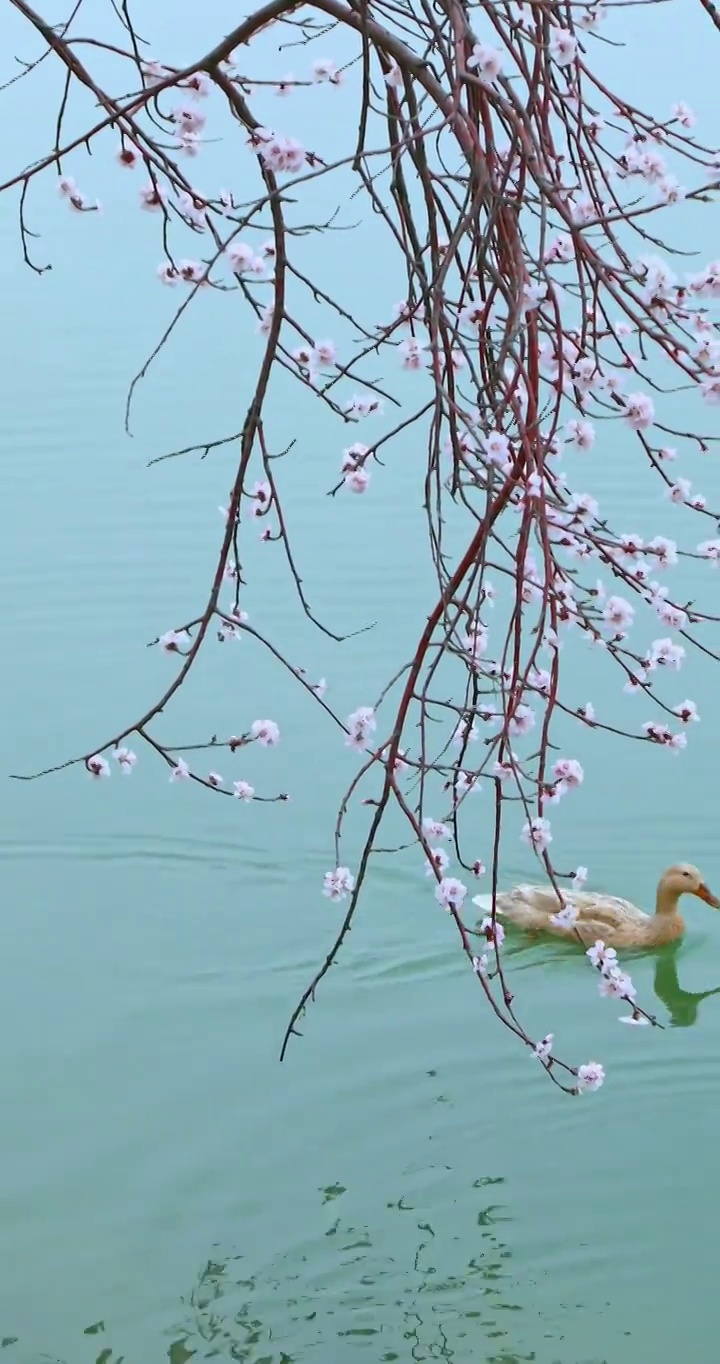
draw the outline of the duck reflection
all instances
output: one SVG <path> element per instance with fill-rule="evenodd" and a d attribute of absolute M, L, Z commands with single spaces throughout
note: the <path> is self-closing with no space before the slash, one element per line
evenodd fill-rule
<path fill-rule="evenodd" d="M 665 948 L 657 955 L 654 977 L 654 992 L 670 1013 L 670 1026 L 683 1027 L 693 1026 L 696 1022 L 701 1001 L 720 993 L 720 986 L 700 992 L 688 992 L 681 987 L 678 977 L 678 957 L 681 950 L 681 943 L 673 943 Z"/>

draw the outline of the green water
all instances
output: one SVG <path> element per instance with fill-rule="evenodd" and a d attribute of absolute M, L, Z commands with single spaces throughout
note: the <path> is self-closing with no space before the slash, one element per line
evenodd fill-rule
<path fill-rule="evenodd" d="M 0 1338 L 9 1364 L 225 1359 L 326 1364 L 443 1358 L 487 1364 L 670 1364 L 714 1359 L 720 1316 L 717 1292 L 720 998 L 701 995 L 720 985 L 720 917 L 697 905 L 680 955 L 632 963 L 641 998 L 666 1028 L 623 1029 L 582 959 L 553 947 L 512 948 L 506 958 L 522 1021 L 538 1037 L 552 1028 L 568 1060 L 602 1059 L 609 1079 L 599 1095 L 568 1101 L 490 1017 L 414 860 L 382 858 L 373 871 L 357 926 L 282 1067 L 276 1058 L 289 1012 L 332 939 L 339 911 L 318 894 L 332 857 L 333 814 L 355 763 L 312 706 L 249 638 L 236 646 L 213 647 L 158 732 L 178 745 L 241 729 L 260 714 L 282 725 L 281 747 L 219 768 L 270 795 L 287 789 L 289 805 L 242 805 L 168 783 L 165 769 L 144 751 L 133 778 L 94 785 L 78 770 L 32 784 L 0 783 L 3 936 L 0 975 Z M 229 452 L 145 468 L 160 452 L 239 428 L 256 346 L 234 301 L 204 298 L 139 395 L 132 441 L 121 433 L 125 387 L 169 319 L 169 295 L 156 284 L 157 226 L 140 215 L 108 153 L 67 168 L 106 208 L 102 218 L 69 219 L 50 181 L 30 196 L 37 254 L 55 268 L 39 280 L 22 269 L 13 201 L 0 211 L 0 282 L 4 299 L 0 572 L 3 607 L 1 772 L 34 770 L 103 741 L 159 694 L 173 662 L 145 651 L 146 641 L 195 614 L 214 562 L 233 459 Z M 257 546 L 250 555 L 250 617 L 315 678 L 325 675 L 340 714 L 369 702 L 411 647 L 428 609 L 428 575 L 416 562 L 422 527 L 413 444 L 374 481 L 373 499 L 328 500 L 342 442 L 333 426 L 286 394 L 275 404 L 274 442 L 297 435 L 302 456 L 281 470 L 298 556 L 313 605 L 336 630 L 378 622 L 374 633 L 337 647 L 303 621 L 275 547 Z M 672 699 L 693 696 L 703 718 L 682 758 L 579 737 L 573 751 L 587 766 L 586 786 L 558 820 L 565 860 L 590 866 L 591 882 L 646 902 L 662 865 L 686 857 L 719 886 L 717 680 L 693 660 Z M 701 16 L 671 6 L 616 21 L 645 46 L 606 55 L 618 83 L 634 79 L 638 100 L 688 98 L 713 141 L 715 33 Z M 630 532 L 668 531 L 670 510 L 640 473 L 626 479 L 624 452 L 600 443 L 587 481 Z M 58 80 L 51 74 L 17 90 L 0 157 L 2 177 L 49 146 Z M 182 16 L 165 0 L 153 18 L 152 51 L 181 59 L 229 29 L 236 11 L 220 0 Z M 301 107 L 336 148 L 354 106 L 348 93 L 323 90 Z M 576 661 L 577 701 L 635 708 L 585 655 Z M 352 273 L 349 238 L 306 247 L 337 281 Z M 718 210 L 681 217 L 707 255 L 717 254 Z M 398 295 L 380 268 L 363 280 L 373 321 Z M 1 13 L 0 50 L 31 55 L 17 18 Z M 686 471 L 717 505 L 720 483 L 714 456 Z M 502 858 L 507 882 L 532 870 L 512 839 Z M 207 183 L 231 178 L 221 147 L 215 150 Z M 357 815 L 347 856 L 354 855 L 364 826 Z"/>

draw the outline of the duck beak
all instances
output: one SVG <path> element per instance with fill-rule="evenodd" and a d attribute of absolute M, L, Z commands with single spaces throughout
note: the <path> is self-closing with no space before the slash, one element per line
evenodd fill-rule
<path fill-rule="evenodd" d="M 708 887 L 703 883 L 694 892 L 696 896 L 715 909 L 720 909 L 720 900 L 712 894 Z"/>

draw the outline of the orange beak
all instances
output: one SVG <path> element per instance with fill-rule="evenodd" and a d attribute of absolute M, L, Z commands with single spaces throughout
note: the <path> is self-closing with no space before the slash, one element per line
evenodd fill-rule
<path fill-rule="evenodd" d="M 699 898 L 712 907 L 716 909 L 720 909 L 720 901 L 713 895 L 704 883 L 695 890 L 694 894 Z"/>

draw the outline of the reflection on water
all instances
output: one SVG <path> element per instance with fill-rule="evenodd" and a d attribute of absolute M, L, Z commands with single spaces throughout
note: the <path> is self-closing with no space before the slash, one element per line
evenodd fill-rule
<path fill-rule="evenodd" d="M 682 944 L 674 943 L 665 948 L 657 955 L 653 982 L 655 993 L 670 1012 L 670 1026 L 681 1027 L 693 1026 L 697 1021 L 699 1006 L 702 1001 L 720 992 L 720 986 L 697 992 L 688 992 L 681 987 L 678 977 L 678 958 Z"/>
<path fill-rule="evenodd" d="M 216 1245 L 184 1297 L 178 1318 L 164 1333 L 164 1341 L 153 1359 L 185 1364 L 192 1358 L 272 1364 L 299 1364 L 312 1360 L 348 1359 L 360 1352 L 373 1361 L 472 1360 L 480 1364 L 520 1364 L 538 1360 L 537 1341 L 544 1340 L 555 1354 L 563 1338 L 562 1330 L 550 1330 L 547 1316 L 523 1300 L 537 1280 L 514 1270 L 505 1228 L 512 1220 L 505 1204 L 505 1178 L 486 1176 L 476 1179 L 463 1198 L 431 1211 L 422 1207 L 423 1197 L 409 1194 L 378 1208 L 375 1226 L 334 1212 L 347 1190 L 338 1182 L 318 1191 L 327 1213 L 326 1228 L 293 1245 L 295 1224 L 291 1208 L 283 1243 L 292 1245 L 263 1264 L 251 1245 L 227 1252 Z M 72 1360 L 53 1360 L 58 1364 L 121 1364 L 130 1357 L 109 1320 L 96 1320 L 84 1328 L 84 1346 Z M 437 1170 L 432 1166 L 418 1173 L 426 1177 Z"/>

